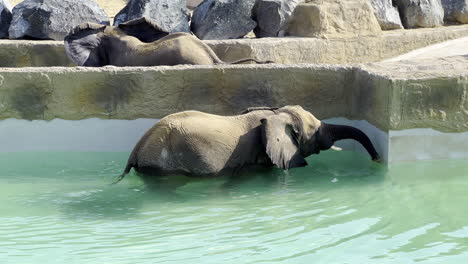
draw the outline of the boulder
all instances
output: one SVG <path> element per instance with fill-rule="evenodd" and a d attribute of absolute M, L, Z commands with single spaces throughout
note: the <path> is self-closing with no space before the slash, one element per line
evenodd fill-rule
<path fill-rule="evenodd" d="M 468 23 L 468 0 L 442 0 L 442 4 L 445 14 L 444 20 L 451 22 Z"/>
<path fill-rule="evenodd" d="M 0 0 L 0 39 L 3 38 L 8 38 L 8 29 L 10 25 L 12 17 L 11 8 L 10 4 L 5 0 Z"/>
<path fill-rule="evenodd" d="M 187 0 L 187 7 L 192 10 L 196 8 L 202 1 L 203 0 Z"/>
<path fill-rule="evenodd" d="M 403 26 L 406 28 L 424 28 L 435 27 L 443 25 L 444 11 L 442 7 L 441 0 L 394 0 L 394 2 L 397 6 L 399 10 L 402 20 Z"/>
<path fill-rule="evenodd" d="M 373 7 L 374 13 L 380 25 L 382 30 L 402 29 L 403 27 L 397 8 L 393 6 L 391 0 L 370 0 L 371 6 Z"/>
<path fill-rule="evenodd" d="M 381 34 L 381 29 L 368 0 L 349 0 L 345 1 L 339 0 L 310 0 L 305 3 L 299 4 L 295 9 L 291 17 L 284 27 L 284 35 L 289 36 L 311 37 L 332 38 L 336 38 L 352 37 L 366 35 L 376 35 Z"/>
<path fill-rule="evenodd" d="M 186 6 L 186 0 L 130 0 L 126 6 L 114 17 L 114 27 L 124 22 L 144 17 L 149 19 L 165 32 L 169 33 L 176 32 L 189 32 L 189 12 Z"/>
<path fill-rule="evenodd" d="M 252 18 L 252 10 L 256 0 L 204 0 L 194 11 L 191 23 L 191 29 L 195 35 L 201 39 L 232 39 L 244 37 L 246 35 L 256 27 L 257 23 Z"/>
<path fill-rule="evenodd" d="M 109 19 L 104 10 L 97 5 L 97 3 L 91 0 L 26 0 L 13 7 L 13 18 L 9 30 L 9 37 L 12 39 L 25 38 L 63 40 L 66 35 L 76 26 L 85 22 L 91 22 L 109 25 Z"/>
<path fill-rule="evenodd" d="M 254 30 L 256 37 L 277 37 L 281 29 L 286 22 L 292 14 L 295 8 L 299 3 L 304 2 L 304 0 L 258 0 L 254 7 L 253 12 L 253 19 L 257 22 L 257 26 Z"/>

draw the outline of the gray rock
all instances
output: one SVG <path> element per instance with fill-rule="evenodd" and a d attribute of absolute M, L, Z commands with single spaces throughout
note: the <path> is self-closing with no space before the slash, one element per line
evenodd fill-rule
<path fill-rule="evenodd" d="M 393 6 L 391 0 L 372 0 L 370 1 L 372 8 L 373 6 L 374 13 L 380 25 L 382 30 L 402 29 L 403 27 L 397 8 Z"/>
<path fill-rule="evenodd" d="M 109 25 L 109 18 L 101 7 L 95 2 L 91 0 L 26 0 L 13 7 L 13 18 L 9 30 L 9 37 L 12 39 L 25 38 L 63 40 L 66 35 L 76 26 L 85 22 L 91 22 Z"/>
<path fill-rule="evenodd" d="M 403 25 L 406 28 L 431 27 L 435 27 L 443 25 L 444 11 L 442 7 L 441 0 L 394 0 L 394 3 L 397 5 L 402 19 Z"/>
<path fill-rule="evenodd" d="M 11 9 L 11 5 L 6 1 L 8 0 L 0 0 L 0 38 L 8 38 L 8 29 L 10 25 L 12 17 Z"/>
<path fill-rule="evenodd" d="M 257 23 L 251 18 L 255 0 L 204 0 L 194 11 L 191 24 L 191 29 L 198 38 L 203 39 L 229 39 L 240 38 L 246 35 L 256 27 Z"/>
<path fill-rule="evenodd" d="M 187 7 L 192 10 L 196 8 L 202 1 L 203 0 L 187 0 Z"/>
<path fill-rule="evenodd" d="M 304 2 L 304 0 L 258 0 L 254 7 L 253 12 L 253 19 L 257 22 L 257 26 L 254 30 L 257 37 L 277 37 L 280 31 L 283 26 L 291 16 L 294 10 L 299 3 Z"/>
<path fill-rule="evenodd" d="M 444 18 L 446 21 L 464 23 L 468 23 L 468 0 L 442 0 L 442 5 L 444 9 L 445 13 L 445 18 Z"/>
<path fill-rule="evenodd" d="M 144 17 L 149 19 L 165 32 L 169 33 L 176 32 L 189 32 L 189 12 L 186 6 L 186 0 L 130 0 L 126 6 L 114 17 L 114 27 L 124 22 Z"/>

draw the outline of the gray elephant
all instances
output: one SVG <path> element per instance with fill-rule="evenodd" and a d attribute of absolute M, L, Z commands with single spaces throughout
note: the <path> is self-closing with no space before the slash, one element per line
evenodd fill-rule
<path fill-rule="evenodd" d="M 64 39 L 66 54 L 74 63 L 80 66 L 92 66 L 96 67 L 108 65 L 119 66 L 150 66 L 167 65 L 190 64 L 198 65 L 215 64 L 225 64 L 210 47 L 193 35 L 186 33 L 174 33 L 170 34 L 163 32 L 153 23 L 145 18 L 141 18 L 120 24 L 116 27 L 92 23 L 85 23 L 78 26 L 69 34 Z M 254 59 L 247 58 L 230 63 L 234 64 L 246 62 L 267 63 L 271 63 L 271 61 L 260 62 Z"/>
<path fill-rule="evenodd" d="M 363 145 L 374 161 L 379 161 L 380 157 L 369 139 L 361 130 L 348 126 L 327 124 L 320 121 L 300 106 L 286 106 L 281 108 L 259 107 L 249 108 L 240 115 L 232 116 L 221 116 L 195 111 L 188 111 L 172 114 L 163 118 L 144 135 L 135 146 L 129 158 L 123 174 L 118 178 L 117 183 L 133 168 L 138 172 L 151 175 L 164 175 L 181 174 L 189 176 L 216 176 L 226 172 L 233 172 L 242 168 L 258 166 L 263 167 L 270 167 L 275 165 L 283 170 L 307 165 L 305 157 L 331 148 L 335 141 L 345 139 L 354 139 Z"/>

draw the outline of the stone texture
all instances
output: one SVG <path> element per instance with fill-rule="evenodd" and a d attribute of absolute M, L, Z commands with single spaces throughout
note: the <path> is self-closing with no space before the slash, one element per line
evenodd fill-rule
<path fill-rule="evenodd" d="M 346 1 L 336 0 L 313 0 L 306 3 L 299 4 L 294 11 L 289 21 L 285 26 L 285 36 L 316 37 L 327 38 L 338 37 L 345 38 L 360 35 L 377 35 L 381 33 L 380 25 L 374 15 L 372 8 L 367 0 L 350 0 Z"/>
<path fill-rule="evenodd" d="M 114 26 L 127 21 L 145 17 L 153 22 L 165 32 L 169 33 L 176 32 L 189 32 L 189 13 L 186 7 L 186 0 L 130 0 L 126 6 L 115 16 L 114 22 Z"/>
<path fill-rule="evenodd" d="M 13 8 L 13 19 L 9 31 L 9 37 L 13 39 L 24 38 L 61 40 L 77 25 L 86 22 L 91 22 L 105 24 L 109 24 L 109 19 L 102 8 L 99 7 L 94 1 L 90 0 L 75 1 L 73 0 L 25 0 Z"/>
<path fill-rule="evenodd" d="M 345 117 L 350 119 L 365 120 L 384 131 L 417 128 L 431 128 L 444 132 L 456 133 L 468 130 L 468 59 L 462 56 L 439 59 L 378 63 L 350 66 L 316 65 L 307 64 L 297 65 L 240 65 L 153 67 L 51 68 L 0 68 L 0 119 L 13 118 L 50 120 L 56 118 L 75 120 L 93 117 L 117 119 L 158 118 L 174 112 L 190 109 L 220 114 L 230 114 L 237 113 L 249 106 L 300 104 L 320 118 Z"/>
<path fill-rule="evenodd" d="M 249 57 L 261 60 L 269 60 L 285 64 L 308 63 L 333 63 L 337 64 L 375 62 L 395 57 L 416 49 L 422 48 L 432 44 L 468 36 L 468 25 L 409 30 L 385 31 L 380 36 L 367 36 L 351 38 L 335 38 L 331 39 L 311 38 L 275 38 L 253 39 L 221 40 L 213 40 L 205 41 L 217 54 L 222 60 L 227 62 Z M 51 66 L 71 66 L 72 64 L 66 56 L 62 42 L 48 41 L 0 40 L 0 67 L 28 67 Z"/>
<path fill-rule="evenodd" d="M 0 0 L 0 39 L 3 38 L 8 38 L 8 29 L 10 25 L 12 17 L 11 9 L 11 5 L 9 4 L 8 0 Z"/>
<path fill-rule="evenodd" d="M 382 30 L 402 29 L 403 27 L 397 8 L 393 6 L 391 0 L 370 0 L 371 6 L 373 7 L 374 13 L 380 25 Z"/>
<path fill-rule="evenodd" d="M 203 1 L 201 0 L 187 0 L 187 6 L 188 8 L 193 10 L 194 9 Z"/>
<path fill-rule="evenodd" d="M 394 57 L 422 47 L 448 40 L 468 36 L 468 26 L 422 29 L 407 31 L 386 31 L 382 34 L 378 36 L 359 36 L 351 38 L 333 38 L 329 39 L 315 38 L 283 38 L 261 39 L 252 39 L 209 41 L 206 42 L 217 54 L 224 61 L 233 61 L 241 58 L 250 57 L 265 60 L 270 60 L 279 63 L 289 64 L 302 63 L 354 63 L 375 62 Z"/>
<path fill-rule="evenodd" d="M 442 0 L 442 5 L 444 9 L 445 13 L 445 17 L 444 18 L 446 21 L 464 23 L 468 23 L 468 0 Z"/>
<path fill-rule="evenodd" d="M 251 18 L 255 0 L 205 0 L 194 10 L 191 25 L 191 29 L 195 35 L 201 39 L 232 39 L 244 37 L 246 35 L 256 27 L 256 22 Z"/>
<path fill-rule="evenodd" d="M 64 46 L 62 41 L 37 41 L 15 40 L 0 40 L 0 67 L 36 67 L 41 66 L 45 67 L 58 66 L 76 66 L 67 58 L 65 51 Z"/>
<path fill-rule="evenodd" d="M 444 11 L 442 7 L 441 0 L 393 0 L 398 7 L 400 14 L 402 18 L 403 26 L 406 28 L 431 27 L 435 27 L 443 25 Z"/>
<path fill-rule="evenodd" d="M 393 61 L 410 60 L 414 60 L 434 58 L 440 58 L 456 56 L 468 56 L 468 36 L 459 38 L 432 45 L 418 49 L 412 51 L 386 60 L 384 61 L 388 62 Z"/>
<path fill-rule="evenodd" d="M 386 127 L 390 130 L 399 130 L 415 128 L 432 128 L 439 131 L 454 133 L 468 131 L 468 99 L 466 95 L 468 91 L 468 57 L 464 56 L 407 61 L 375 63 L 363 65 L 356 74 L 356 85 L 353 114 L 362 114 L 363 118 L 381 128 Z M 380 121 L 377 116 L 383 117 Z M 371 108 L 372 112 L 366 112 Z"/>
<path fill-rule="evenodd" d="M 285 24 L 292 14 L 295 8 L 299 3 L 304 2 L 304 0 L 258 0 L 254 6 L 253 15 L 253 19 L 257 22 L 257 26 L 254 30 L 256 37 L 277 37 L 284 24 Z"/>
<path fill-rule="evenodd" d="M 23 119 L 41 119 L 50 120 L 56 118 L 73 120 L 93 117 L 119 119 L 152 118 L 160 118 L 168 114 L 186 109 L 195 109 L 215 113 L 237 113 L 252 105 L 281 105 L 289 103 L 297 103 L 313 109 L 322 116 L 342 116 L 350 109 L 326 106 L 326 104 L 346 105 L 348 96 L 342 96 L 351 92 L 346 86 L 349 81 L 351 67 L 326 67 L 311 65 L 294 66 L 272 65 L 267 66 L 225 65 L 209 67 L 198 66 L 154 67 L 113 67 L 91 68 L 76 67 L 70 68 L 8 68 L 0 69 L 0 98 L 4 98 L 0 106 L 0 119 L 12 117 Z M 324 102 L 319 104 L 310 100 L 311 96 Z M 17 100 L 24 97 L 24 101 Z"/>
<path fill-rule="evenodd" d="M 320 65 L 227 65 L 205 66 L 145 67 L 59 68 L 0 68 L 0 120 L 12 118 L 32 120 L 49 120 L 58 119 L 73 120 L 93 118 L 112 119 L 160 118 L 168 114 L 189 109 L 225 115 L 236 114 L 249 106 L 299 104 L 319 118 L 334 123 L 344 123 L 361 128 L 369 135 L 384 161 L 408 160 L 401 155 L 403 140 L 406 145 L 414 143 L 403 156 L 412 157 L 423 154 L 424 158 L 467 157 L 468 113 L 468 57 L 452 57 L 451 58 L 346 66 Z M 429 151 L 431 147 L 442 147 L 444 153 Z M 31 127 L 36 133 L 39 122 L 35 122 Z M 456 146 L 447 154 L 448 144 Z M 370 124 L 358 120 L 367 120 Z"/>
<path fill-rule="evenodd" d="M 94 1 L 101 7 L 105 10 L 106 14 L 108 14 L 110 18 L 112 18 L 127 4 L 128 0 L 92 0 Z M 11 2 L 13 6 L 25 0 L 10 0 L 10 4 Z"/>

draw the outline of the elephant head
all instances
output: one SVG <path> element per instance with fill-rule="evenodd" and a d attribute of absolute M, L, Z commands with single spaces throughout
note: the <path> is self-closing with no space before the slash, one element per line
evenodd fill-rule
<path fill-rule="evenodd" d="M 92 66 L 96 67 L 110 65 L 110 57 L 119 57 L 113 52 L 120 52 L 126 49 L 131 49 L 142 42 L 149 43 L 157 40 L 169 34 L 163 31 L 153 22 L 145 18 L 140 18 L 119 24 L 117 27 L 91 23 L 83 23 L 76 27 L 65 37 L 64 41 L 66 53 L 73 62 L 80 66 Z"/>
<path fill-rule="evenodd" d="M 364 146 L 374 161 L 380 161 L 380 158 L 374 147 L 368 137 L 360 130 L 351 126 L 327 124 L 314 117 L 310 112 L 306 111 L 301 106 L 287 106 L 282 108 L 271 110 L 276 113 L 261 120 L 262 134 L 262 141 L 267 154 L 273 163 L 280 168 L 286 169 L 308 165 L 304 158 L 312 154 L 317 154 L 322 150 L 330 149 L 336 141 L 344 139 L 354 139 Z"/>

